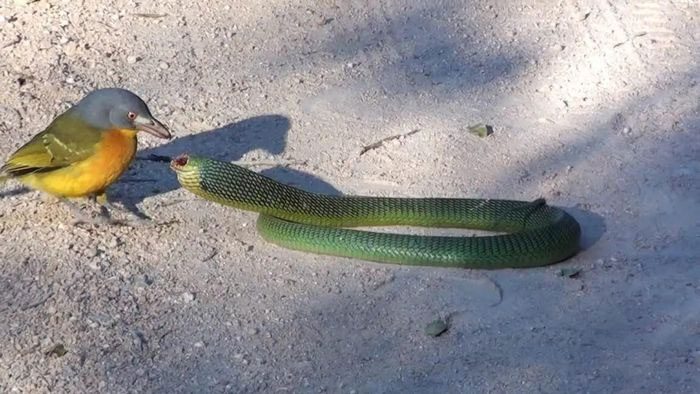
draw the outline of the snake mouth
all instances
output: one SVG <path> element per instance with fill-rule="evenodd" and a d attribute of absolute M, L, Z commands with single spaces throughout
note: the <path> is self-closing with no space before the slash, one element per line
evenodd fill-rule
<path fill-rule="evenodd" d="M 182 154 L 172 159 L 170 165 L 171 168 L 176 171 L 180 171 L 183 170 L 185 166 L 189 163 L 189 155 L 185 154 Z"/>

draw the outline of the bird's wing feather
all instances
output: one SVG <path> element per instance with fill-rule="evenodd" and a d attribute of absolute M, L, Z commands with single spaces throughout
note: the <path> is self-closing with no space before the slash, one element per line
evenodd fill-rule
<path fill-rule="evenodd" d="M 11 156 L 0 170 L 12 176 L 18 176 L 35 172 L 46 172 L 65 167 L 88 158 L 96 152 L 97 145 L 102 137 L 102 132 L 98 129 L 90 126 L 69 112 L 63 114 L 57 118 L 43 131 L 34 137 Z"/>

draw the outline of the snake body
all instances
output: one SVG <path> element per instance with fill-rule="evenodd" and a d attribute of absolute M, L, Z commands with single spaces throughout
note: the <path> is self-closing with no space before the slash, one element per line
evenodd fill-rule
<path fill-rule="evenodd" d="M 266 241 L 288 248 L 315 253 L 355 258 L 378 262 L 399 264 L 489 269 L 534 267 L 557 263 L 575 254 L 579 250 L 580 227 L 576 220 L 563 210 L 550 206 L 542 199 L 529 202 L 509 200 L 444 198 L 403 198 L 356 196 L 336 196 L 313 193 L 280 183 L 267 177 L 234 164 L 199 156 L 182 155 L 172 160 L 171 165 L 182 187 L 204 199 L 245 210 L 258 212 L 257 229 Z M 345 227 L 386 226 L 390 225 L 465 228 L 493 231 L 507 234 L 472 237 L 444 236 L 430 236 L 374 232 L 351 229 Z"/>

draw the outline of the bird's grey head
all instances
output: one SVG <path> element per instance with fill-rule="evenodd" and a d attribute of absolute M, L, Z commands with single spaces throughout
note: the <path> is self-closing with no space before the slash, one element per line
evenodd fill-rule
<path fill-rule="evenodd" d="M 169 139 L 171 135 L 169 131 L 162 123 L 152 116 L 145 102 L 137 95 L 127 90 L 118 88 L 105 88 L 93 91 L 83 98 L 73 109 L 83 120 L 95 127 L 102 129 L 125 129 L 143 131 L 147 132 L 157 137 Z"/>

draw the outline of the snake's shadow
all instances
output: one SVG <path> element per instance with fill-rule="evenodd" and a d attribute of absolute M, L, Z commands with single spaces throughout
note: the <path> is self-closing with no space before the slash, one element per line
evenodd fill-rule
<path fill-rule="evenodd" d="M 579 223 L 581 227 L 581 235 L 580 246 L 582 251 L 590 249 L 600 240 L 607 229 L 604 218 L 598 214 L 586 209 L 579 207 L 563 207 L 563 209 L 573 216 Z"/>
<path fill-rule="evenodd" d="M 121 203 L 129 210 L 139 215 L 144 215 L 136 205 L 148 198 L 172 191 L 180 188 L 174 173 L 169 168 L 169 163 L 149 160 L 153 156 L 166 156 L 170 157 L 185 153 L 197 154 L 224 161 L 237 161 L 247 152 L 260 149 L 274 156 L 283 153 L 286 146 L 287 135 L 291 128 L 291 122 L 286 116 L 273 114 L 252 117 L 212 130 L 177 138 L 165 144 L 139 151 L 136 159 L 126 174 L 109 191 L 109 200 Z M 324 193 L 339 194 L 338 190 L 313 175 L 296 170 L 277 166 L 259 172 L 285 183 L 297 186 L 306 190 Z"/>

